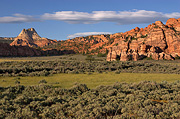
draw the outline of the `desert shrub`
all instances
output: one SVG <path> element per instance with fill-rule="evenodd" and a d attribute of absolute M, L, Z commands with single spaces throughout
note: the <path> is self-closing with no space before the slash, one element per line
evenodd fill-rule
<path fill-rule="evenodd" d="M 142 35 L 141 38 L 146 38 L 147 37 L 147 33 L 146 35 Z"/>
<path fill-rule="evenodd" d="M 106 57 L 108 55 L 106 53 L 102 54 L 104 53 L 98 53 L 98 55 L 96 56 L 101 57 Z"/>
<path fill-rule="evenodd" d="M 69 89 L 55 88 L 47 85 L 27 86 L 23 86 L 19 85 L 12 87 L 0 87 L 0 114 L 1 112 L 0 118 L 178 118 L 180 113 L 180 100 L 179 102 L 180 94 L 179 96 L 180 85 L 179 81 L 171 83 L 165 82 L 157 83 L 155 82 L 145 81 L 138 83 L 116 83 L 110 86 L 99 86 L 94 89 L 90 89 L 84 84 L 80 84 L 76 83 L 73 87 Z"/>
<path fill-rule="evenodd" d="M 68 74 L 78 74 L 80 73 L 76 70 L 71 70 L 73 71 L 68 71 Z"/>
<path fill-rule="evenodd" d="M 96 59 L 91 55 L 87 55 L 86 59 L 84 60 L 89 61 L 94 61 Z"/>
<path fill-rule="evenodd" d="M 16 80 L 15 83 L 16 84 L 20 84 L 20 81 Z"/>
<path fill-rule="evenodd" d="M 174 58 L 176 59 L 180 59 L 180 57 L 178 55 Z"/>
<path fill-rule="evenodd" d="M 120 70 L 116 70 L 115 73 L 116 74 L 120 74 L 121 71 Z"/>
<path fill-rule="evenodd" d="M 0 76 L 10 77 L 25 76 L 46 76 L 59 73 L 66 73 L 70 72 L 71 73 L 75 73 L 96 72 L 110 72 L 120 70 L 121 72 L 132 73 L 167 73 L 180 74 L 180 69 L 178 65 L 170 64 L 156 63 L 155 61 L 151 63 L 147 63 L 146 61 L 136 62 L 129 62 L 131 61 L 125 62 L 114 62 L 98 61 L 94 61 L 93 57 L 91 56 L 86 56 L 91 58 L 91 59 L 86 60 L 91 62 L 81 61 L 48 61 L 44 62 L 40 61 L 36 61 L 18 62 L 0 62 Z"/>
<path fill-rule="evenodd" d="M 39 84 L 43 83 L 46 84 L 48 82 L 44 79 L 42 80 L 41 81 L 40 79 Z"/>

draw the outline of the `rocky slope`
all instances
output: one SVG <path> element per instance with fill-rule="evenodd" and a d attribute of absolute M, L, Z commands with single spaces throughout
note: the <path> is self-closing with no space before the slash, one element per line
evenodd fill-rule
<path fill-rule="evenodd" d="M 53 48 L 63 50 L 72 50 L 77 53 L 88 54 L 97 54 L 98 52 L 102 52 L 102 53 L 106 52 L 106 48 L 103 48 L 108 45 L 109 41 L 109 36 L 111 35 L 106 35 L 100 34 L 102 35 L 92 35 L 84 37 L 77 37 L 73 39 L 70 39 L 59 41 L 56 43 L 43 47 L 41 48 L 46 49 Z"/>
<path fill-rule="evenodd" d="M 37 47 L 41 47 L 46 46 L 50 44 L 58 42 L 56 40 L 52 40 L 45 38 L 41 38 L 37 33 L 34 28 L 29 28 L 31 29 L 23 29 L 21 32 L 14 40 L 10 45 L 13 46 L 13 45 L 18 46 L 22 46 Z"/>
<path fill-rule="evenodd" d="M 9 44 L 5 43 L 0 43 L 0 57 L 16 57 L 23 56 L 21 57 L 32 56 L 39 56 L 54 55 L 72 54 L 76 53 L 75 52 L 70 50 L 63 50 L 63 51 L 55 49 L 51 49 L 45 50 L 37 49 L 27 46 L 10 46 Z"/>

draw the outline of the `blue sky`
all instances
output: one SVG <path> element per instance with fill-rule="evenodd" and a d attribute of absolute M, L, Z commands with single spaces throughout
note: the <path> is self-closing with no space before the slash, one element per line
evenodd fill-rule
<path fill-rule="evenodd" d="M 136 27 L 144 28 L 149 24 L 155 22 L 156 20 L 160 20 L 164 22 L 169 18 L 173 17 L 180 18 L 180 10 L 179 8 L 180 4 L 180 0 L 132 0 L 27 0 L 0 0 L 0 37 L 16 37 L 20 33 L 23 28 L 27 29 L 32 27 L 36 29 L 40 36 L 52 39 L 63 40 L 77 36 L 82 35 L 86 35 L 100 33 L 111 33 L 124 32 Z"/>

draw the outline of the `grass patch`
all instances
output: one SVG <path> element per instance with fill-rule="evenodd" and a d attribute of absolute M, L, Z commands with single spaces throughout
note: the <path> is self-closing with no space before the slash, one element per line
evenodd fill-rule
<path fill-rule="evenodd" d="M 113 72 L 109 72 L 111 73 L 94 73 L 90 75 L 86 74 L 57 74 L 52 76 L 30 77 L 19 77 L 21 78 L 16 80 L 20 81 L 21 86 L 22 85 L 26 85 L 24 86 L 31 85 L 38 85 L 40 80 L 46 80 L 49 85 L 57 86 L 63 88 L 69 88 L 71 87 L 76 83 L 86 84 L 89 88 L 94 88 L 100 85 L 111 85 L 115 83 L 116 82 L 124 82 L 131 83 L 145 81 L 152 81 L 161 82 L 163 81 L 172 82 L 176 81 L 180 79 L 180 75 L 176 74 L 150 74 L 132 73 L 124 73 L 116 74 Z M 12 86 L 17 85 L 15 82 L 14 77 L 0 77 L 0 87 Z"/>

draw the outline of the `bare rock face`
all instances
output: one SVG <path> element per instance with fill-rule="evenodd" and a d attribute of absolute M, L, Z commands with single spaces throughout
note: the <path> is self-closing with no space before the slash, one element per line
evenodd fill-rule
<path fill-rule="evenodd" d="M 56 43 L 56 41 L 45 38 L 41 38 L 37 33 L 34 28 L 29 28 L 31 29 L 23 29 L 21 32 L 14 40 L 10 45 L 13 46 L 13 45 L 18 46 L 22 46 L 37 47 L 41 47 L 46 46 L 53 43 Z"/>
<path fill-rule="evenodd" d="M 138 49 L 138 41 L 136 40 L 132 40 L 130 44 L 129 42 L 129 49 L 131 49 L 133 51 L 137 51 Z"/>
<path fill-rule="evenodd" d="M 174 60 L 176 56 L 180 56 L 180 18 L 178 19 L 170 18 L 172 19 L 167 20 L 166 25 L 165 25 L 160 21 L 156 21 L 156 22 L 149 25 L 143 29 L 144 28 L 139 29 L 137 26 L 136 28 L 126 32 L 125 33 L 117 34 L 116 35 L 119 39 L 115 41 L 118 42 L 118 46 L 113 46 L 113 50 L 108 53 L 112 53 L 114 51 L 116 52 L 119 57 L 120 55 L 120 61 L 127 61 L 131 59 L 135 61 L 136 61 L 145 57 L 150 57 L 155 60 L 165 60 L 163 59 L 170 60 Z M 123 52 L 122 48 L 126 50 L 126 52 Z M 128 44 L 124 46 L 124 42 Z M 112 58 L 108 59 L 111 60 L 111 59 Z M 119 48 L 114 48 L 117 47 Z M 132 52 L 135 51 L 137 52 Z"/>
<path fill-rule="evenodd" d="M 175 30 L 169 29 L 165 31 L 166 40 L 168 48 L 167 47 L 166 52 L 170 54 L 173 53 L 180 53 L 180 44 L 179 46 L 180 40 L 179 41 L 180 37 L 178 34 L 178 32 L 173 31 Z"/>
<path fill-rule="evenodd" d="M 155 28 L 151 30 L 149 34 L 147 40 L 146 38 L 145 44 L 151 46 L 158 47 L 162 50 L 166 50 L 165 49 L 167 45 L 166 43 L 164 34 L 162 29 L 160 28 Z"/>
<path fill-rule="evenodd" d="M 159 53 L 159 60 L 163 60 L 165 55 L 165 53 L 163 52 L 161 53 Z"/>
<path fill-rule="evenodd" d="M 166 25 L 171 26 L 173 26 L 172 29 L 173 27 L 176 31 L 180 31 L 180 19 L 171 18 L 167 20 Z"/>
<path fill-rule="evenodd" d="M 117 57 L 117 53 L 114 51 L 112 51 L 111 57 L 111 61 L 115 61 Z"/>
<path fill-rule="evenodd" d="M 156 51 L 155 47 L 151 47 L 150 50 L 151 53 L 156 53 Z"/>
<path fill-rule="evenodd" d="M 147 46 L 145 44 L 141 44 L 143 45 L 140 45 L 140 52 L 139 53 L 140 55 L 144 55 L 146 52 Z"/>
<path fill-rule="evenodd" d="M 34 44 L 35 44 L 40 47 L 47 46 L 51 44 L 58 42 L 56 41 L 45 38 L 42 38 L 38 40 L 34 40 Z"/>
<path fill-rule="evenodd" d="M 112 57 L 112 48 L 110 48 L 109 51 L 108 55 L 107 53 L 107 58 L 106 59 L 107 61 L 111 61 Z"/>
<path fill-rule="evenodd" d="M 160 21 L 156 21 L 155 23 L 155 27 L 158 27 L 164 29 L 162 28 L 167 27 Z"/>
<path fill-rule="evenodd" d="M 157 53 L 152 53 L 151 55 L 152 59 L 157 60 L 159 60 L 159 54 Z"/>
<path fill-rule="evenodd" d="M 121 54 L 120 61 L 128 61 L 129 60 L 128 55 L 127 53 L 123 51 Z"/>
<path fill-rule="evenodd" d="M 106 61 L 111 61 L 111 53 L 108 53 L 107 56 Z"/>
<path fill-rule="evenodd" d="M 138 61 L 139 56 L 137 52 L 135 50 L 132 54 L 133 61 Z"/>
<path fill-rule="evenodd" d="M 171 24 L 169 25 L 176 24 L 178 23 L 178 20 L 174 18 L 171 18 L 167 20 L 166 25 L 168 25 Z"/>
<path fill-rule="evenodd" d="M 164 57 L 164 59 L 169 60 L 174 60 L 174 58 L 172 58 L 172 56 L 168 54 L 165 54 Z"/>

